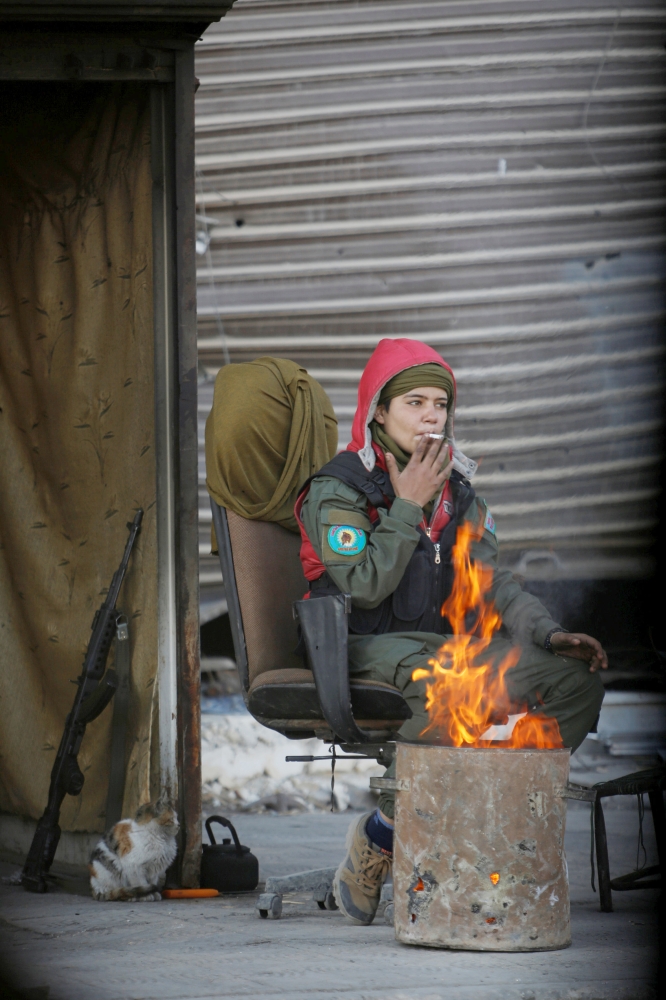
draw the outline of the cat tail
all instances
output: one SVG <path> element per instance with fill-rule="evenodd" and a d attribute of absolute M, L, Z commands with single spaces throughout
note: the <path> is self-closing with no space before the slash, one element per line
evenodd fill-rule
<path fill-rule="evenodd" d="M 129 887 L 124 887 L 111 890 L 105 892 L 93 891 L 94 898 L 99 901 L 158 901 L 162 899 L 161 894 L 157 885 L 148 885 Z"/>

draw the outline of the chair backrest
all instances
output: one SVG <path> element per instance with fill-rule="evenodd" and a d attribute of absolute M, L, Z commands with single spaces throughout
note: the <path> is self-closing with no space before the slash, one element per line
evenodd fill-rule
<path fill-rule="evenodd" d="M 304 667 L 303 661 L 294 652 L 298 640 L 297 625 L 292 616 L 292 604 L 303 597 L 308 588 L 299 559 L 300 537 L 273 523 L 245 519 L 227 509 L 227 517 L 236 585 L 246 645 L 249 685 L 261 674 L 272 670 Z"/>

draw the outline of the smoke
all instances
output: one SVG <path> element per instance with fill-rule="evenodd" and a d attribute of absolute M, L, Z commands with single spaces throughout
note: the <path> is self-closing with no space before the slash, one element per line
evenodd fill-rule
<path fill-rule="evenodd" d="M 539 598 L 549 612 L 553 619 L 572 632 L 588 631 L 590 627 L 590 618 L 594 616 L 594 592 L 596 588 L 595 581 L 587 580 L 573 580 L 539 581 L 532 580 L 524 583 L 524 590 Z"/>

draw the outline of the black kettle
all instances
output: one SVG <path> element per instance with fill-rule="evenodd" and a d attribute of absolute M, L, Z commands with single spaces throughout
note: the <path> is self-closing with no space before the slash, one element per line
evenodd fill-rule
<path fill-rule="evenodd" d="M 259 864 L 257 859 L 250 851 L 249 847 L 241 845 L 236 830 L 230 821 L 224 817 L 215 815 L 206 820 L 205 825 L 210 841 L 210 845 L 203 845 L 200 882 L 201 887 L 215 889 L 221 892 L 237 892 L 254 890 L 258 886 L 259 876 Z M 226 837 L 221 844 L 216 843 L 210 825 L 215 822 L 227 827 L 231 832 L 234 843 Z"/>

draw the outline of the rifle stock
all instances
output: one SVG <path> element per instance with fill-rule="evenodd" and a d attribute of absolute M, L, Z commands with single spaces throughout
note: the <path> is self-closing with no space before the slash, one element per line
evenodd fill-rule
<path fill-rule="evenodd" d="M 47 876 L 53 862 L 61 833 L 59 819 L 62 802 L 66 794 L 79 795 L 83 787 L 84 777 L 78 765 L 77 757 L 87 724 L 98 717 L 111 700 L 117 686 L 117 678 L 113 669 L 104 673 L 118 615 L 115 607 L 136 537 L 140 530 L 143 512 L 140 508 L 132 522 L 128 523 L 129 535 L 120 565 L 113 577 L 106 599 L 96 613 L 92 625 L 92 632 L 77 685 L 73 706 L 65 721 L 65 727 L 51 775 L 47 806 L 37 825 L 22 873 L 21 883 L 27 890 L 41 893 L 47 890 Z"/>

